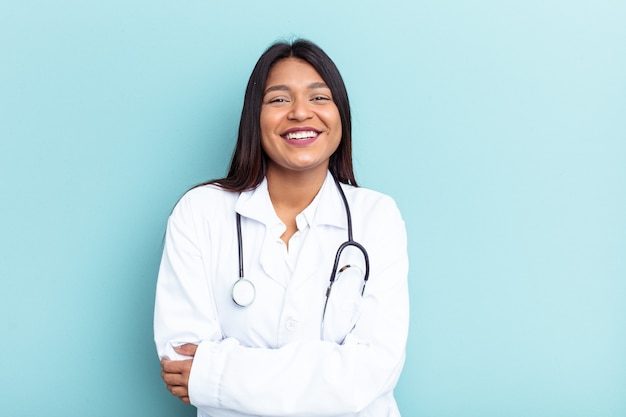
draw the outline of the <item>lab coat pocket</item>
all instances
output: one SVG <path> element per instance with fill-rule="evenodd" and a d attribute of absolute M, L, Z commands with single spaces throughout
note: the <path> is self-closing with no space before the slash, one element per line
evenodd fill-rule
<path fill-rule="evenodd" d="M 363 282 L 363 275 L 359 268 L 350 268 L 339 274 L 338 274 L 330 292 L 326 305 L 326 309 L 323 316 L 322 330 L 322 340 L 331 341 L 341 344 L 357 323 L 361 311 L 362 299 L 361 293 Z"/>

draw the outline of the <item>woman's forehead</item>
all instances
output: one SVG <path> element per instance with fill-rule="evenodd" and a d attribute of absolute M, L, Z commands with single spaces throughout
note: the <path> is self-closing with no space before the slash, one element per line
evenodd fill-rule
<path fill-rule="evenodd" d="M 299 58 L 289 57 L 276 62 L 269 71 L 265 84 L 267 89 L 275 84 L 283 85 L 287 86 L 292 85 L 310 85 L 319 88 L 326 85 L 323 79 L 316 69 L 308 62 Z"/>

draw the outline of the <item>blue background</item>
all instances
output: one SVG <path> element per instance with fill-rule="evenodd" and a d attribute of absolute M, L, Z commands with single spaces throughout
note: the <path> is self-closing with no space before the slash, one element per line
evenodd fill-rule
<path fill-rule="evenodd" d="M 403 212 L 410 239 L 412 313 L 408 360 L 396 393 L 404 417 L 588 416 L 626 416 L 626 4 L 622 1 L 529 0 L 525 1 L 257 1 L 159 0 L 61 1 L 0 0 L 0 317 L 0 414 L 7 416 L 192 416 L 194 411 L 168 395 L 160 380 L 151 327 L 154 287 L 167 215 L 181 194 L 195 183 L 224 175 L 235 139 L 245 84 L 258 55 L 276 38 L 302 36 L 317 42 L 334 58 L 345 79 L 353 104 L 356 176 L 362 185 L 393 195 Z"/>

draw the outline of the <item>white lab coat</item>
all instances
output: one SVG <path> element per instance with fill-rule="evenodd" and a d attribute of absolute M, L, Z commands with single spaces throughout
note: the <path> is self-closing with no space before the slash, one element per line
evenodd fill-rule
<path fill-rule="evenodd" d="M 330 172 L 316 199 L 316 207 L 309 221 L 309 229 L 293 272 L 287 267 L 284 250 L 270 230 L 281 225 L 271 203 L 265 181 L 253 190 L 239 194 L 225 191 L 211 185 L 192 189 L 179 201 L 169 219 L 163 256 L 157 284 L 154 325 L 156 347 L 160 357 L 184 359 L 171 348 L 182 343 L 199 343 L 189 379 L 189 395 L 200 416 L 225 417 L 262 416 L 332 416 L 395 417 L 400 415 L 392 393 L 404 364 L 409 315 L 407 278 L 408 266 L 405 226 L 394 201 L 388 196 L 366 189 L 343 185 L 352 214 L 354 239 L 368 250 L 370 261 L 370 276 L 362 298 L 360 294 L 364 267 L 363 255 L 352 247 L 345 250 L 339 266 L 355 264 L 339 277 L 333 287 L 326 312 L 323 340 L 320 333 L 325 294 L 337 248 L 347 239 L 347 219 L 341 198 Z M 232 285 L 239 278 L 235 211 L 242 215 L 243 251 L 245 275 L 256 287 L 256 300 L 247 308 L 238 307 L 231 298 Z"/>

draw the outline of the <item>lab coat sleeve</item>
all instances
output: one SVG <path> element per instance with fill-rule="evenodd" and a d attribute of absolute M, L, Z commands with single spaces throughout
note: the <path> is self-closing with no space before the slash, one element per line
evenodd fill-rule
<path fill-rule="evenodd" d="M 407 277 L 408 267 L 405 225 L 393 200 L 384 196 L 355 227 L 367 229 L 365 239 L 371 262 L 371 272 L 364 296 L 360 318 L 355 327 L 341 345 L 327 341 L 305 340 L 285 345 L 277 349 L 251 348 L 242 346 L 235 340 L 220 342 L 205 341 L 200 344 L 191 371 L 189 389 L 191 402 L 200 409 L 210 410 L 215 407 L 233 410 L 246 414 L 268 416 L 334 416 L 360 412 L 382 396 L 391 395 L 404 364 L 409 314 Z M 374 415 L 392 415 L 388 410 Z"/>
<path fill-rule="evenodd" d="M 198 224 L 202 219 L 195 214 L 192 199 L 188 192 L 176 205 L 168 221 L 163 254 L 160 266 L 155 299 L 154 334 L 157 351 L 160 358 L 167 357 L 174 360 L 187 359 L 174 351 L 173 347 L 187 343 L 198 343 L 203 340 L 221 340 L 221 333 L 214 308 L 208 300 L 212 299 L 208 280 L 204 279 L 204 267 L 199 245 L 197 230 Z"/>

